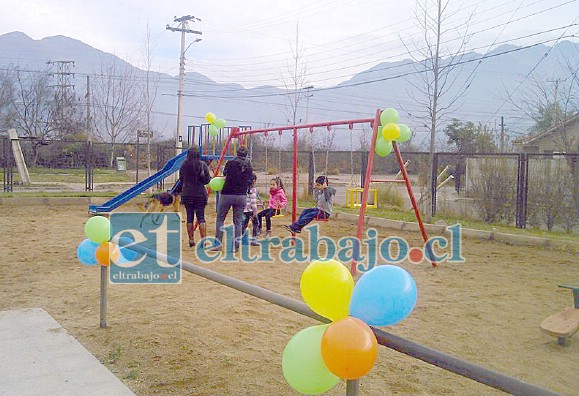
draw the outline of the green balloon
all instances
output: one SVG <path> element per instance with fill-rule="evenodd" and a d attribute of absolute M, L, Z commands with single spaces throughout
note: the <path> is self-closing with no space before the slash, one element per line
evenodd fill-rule
<path fill-rule="evenodd" d="M 399 124 L 400 134 L 398 138 L 395 140 L 402 143 L 407 141 L 411 138 L 412 134 L 411 130 L 410 129 L 407 125 L 403 124 Z"/>
<path fill-rule="evenodd" d="M 224 128 L 226 125 L 226 121 L 224 119 L 220 118 L 214 121 L 216 122 L 212 123 L 219 128 Z"/>
<path fill-rule="evenodd" d="M 213 124 L 209 126 L 208 131 L 210 136 L 214 137 L 218 135 L 219 129 L 216 125 Z"/>
<path fill-rule="evenodd" d="M 223 177 L 215 177 L 209 181 L 209 186 L 213 191 L 221 191 L 223 188 L 225 184 L 225 178 Z"/>
<path fill-rule="evenodd" d="M 375 152 L 378 156 L 383 157 L 385 157 L 392 152 L 393 148 L 392 143 L 393 142 L 387 141 L 381 136 L 377 138 L 375 146 Z"/>
<path fill-rule="evenodd" d="M 85 225 L 85 234 L 87 238 L 94 242 L 99 243 L 108 242 L 110 239 L 110 223 L 109 219 L 103 216 L 94 216 L 87 221 Z"/>
<path fill-rule="evenodd" d="M 301 394 L 314 395 L 325 393 L 336 385 L 341 379 L 330 372 L 324 362 L 321 353 L 321 340 L 324 333 L 329 325 L 319 325 L 306 328 L 297 333 L 291 338 L 283 352 L 282 361 L 282 368 L 284 376 L 291 387 Z"/>
<path fill-rule="evenodd" d="M 392 108 L 388 108 L 384 110 L 383 110 L 380 116 L 381 125 L 385 125 L 391 123 L 397 124 L 398 123 L 399 117 L 397 110 L 396 110 Z"/>

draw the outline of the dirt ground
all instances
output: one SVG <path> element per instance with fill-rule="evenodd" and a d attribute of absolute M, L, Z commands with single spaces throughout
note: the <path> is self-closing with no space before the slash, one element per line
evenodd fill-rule
<path fill-rule="evenodd" d="M 297 395 L 286 383 L 281 370 L 282 352 L 289 339 L 299 330 L 317 323 L 311 319 L 185 272 L 182 284 L 173 286 L 137 285 L 109 285 L 109 328 L 99 329 L 99 268 L 79 265 L 75 253 L 78 243 L 84 239 L 84 224 L 88 218 L 86 204 L 63 206 L 0 206 L 1 251 L 0 272 L 0 310 L 39 307 L 50 314 L 138 395 Z M 540 333 L 539 323 L 548 316 L 572 304 L 571 291 L 556 287 L 560 284 L 579 284 L 579 261 L 575 252 L 512 246 L 491 242 L 465 240 L 463 246 L 466 264 L 443 264 L 436 270 L 427 264 L 402 264 L 416 280 L 419 296 L 416 308 L 406 320 L 385 330 L 424 345 L 548 389 L 569 395 L 579 395 L 579 335 L 566 347 L 558 346 L 555 339 Z M 381 346 L 375 367 L 361 382 L 361 395 L 495 395 L 501 392 Z M 211 269 L 275 291 L 300 300 L 299 279 L 305 264 L 276 264 L 210 264 Z M 355 229 L 353 223 L 335 221 L 321 225 L 323 234 L 333 237 L 352 235 Z M 183 237 L 184 261 L 196 262 L 194 254 L 187 246 Z M 341 382 L 329 395 L 345 395 L 345 383 Z M 399 233 L 401 237 L 419 243 L 418 233 Z M 281 221 L 274 225 L 274 234 L 284 235 Z M 391 236 L 392 230 L 379 230 L 380 236 Z M 212 221 L 215 211 L 208 209 L 208 218 Z"/>

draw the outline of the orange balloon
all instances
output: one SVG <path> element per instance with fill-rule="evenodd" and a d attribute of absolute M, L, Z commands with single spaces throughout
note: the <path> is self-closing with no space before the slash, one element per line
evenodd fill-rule
<path fill-rule="evenodd" d="M 114 243 L 108 242 L 104 242 L 99 245 L 96 250 L 95 255 L 97 262 L 103 266 L 109 266 L 111 260 L 116 262 L 119 258 L 120 252 L 118 248 Z"/>
<path fill-rule="evenodd" d="M 321 341 L 321 351 L 324 362 L 330 371 L 334 374 L 344 379 L 357 379 L 367 374 L 373 368 L 377 355 L 377 341 L 375 335 L 367 324 L 356 318 L 348 317 L 332 323 L 325 331 Z"/>

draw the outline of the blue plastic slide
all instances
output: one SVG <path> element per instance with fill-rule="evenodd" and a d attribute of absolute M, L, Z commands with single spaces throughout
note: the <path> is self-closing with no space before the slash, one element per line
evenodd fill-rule
<path fill-rule="evenodd" d="M 179 170 L 183 161 L 186 159 L 187 154 L 187 150 L 183 150 L 185 151 L 169 160 L 161 170 L 135 185 L 102 205 L 89 205 L 89 213 L 105 213 L 110 212 L 127 202 Z M 215 160 L 219 159 L 219 156 L 213 155 L 203 155 L 200 157 L 204 160 Z M 224 159 L 229 159 L 234 157 L 227 157 Z"/>

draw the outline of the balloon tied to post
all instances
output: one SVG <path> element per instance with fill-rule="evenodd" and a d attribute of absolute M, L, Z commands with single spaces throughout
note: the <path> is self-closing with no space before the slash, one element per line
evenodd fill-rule
<path fill-rule="evenodd" d="M 302 296 L 307 305 L 316 313 L 331 320 L 332 323 L 305 328 L 297 333 L 291 338 L 283 352 L 282 361 L 282 368 L 284 376 L 291 387 L 302 394 L 312 395 L 326 392 L 335 386 L 341 379 L 354 380 L 366 375 L 372 368 L 377 357 L 377 340 L 370 326 L 388 326 L 398 323 L 408 316 L 416 304 L 417 298 L 416 284 L 408 272 L 399 267 L 390 265 L 377 266 L 363 275 L 354 286 L 353 276 L 343 264 L 335 260 L 313 261 L 304 271 L 301 277 L 300 286 Z"/>
<path fill-rule="evenodd" d="M 85 223 L 85 234 L 86 238 L 77 246 L 77 258 L 81 264 L 89 266 L 96 266 L 98 263 L 102 266 L 109 266 L 111 262 L 117 264 L 121 264 L 136 254 L 126 248 L 121 248 L 110 240 L 110 222 L 108 218 L 103 216 L 93 216 Z"/>
<path fill-rule="evenodd" d="M 206 121 L 210 124 L 208 130 L 209 136 L 214 137 L 218 135 L 220 129 L 224 128 L 226 126 L 226 122 L 225 120 L 221 118 L 217 118 L 215 114 L 211 112 L 208 112 L 205 116 Z"/>
<path fill-rule="evenodd" d="M 381 157 L 385 157 L 392 152 L 393 148 L 392 142 L 395 141 L 401 143 L 408 141 L 412 135 L 410 128 L 404 124 L 398 124 L 399 118 L 398 112 L 392 108 L 386 108 L 380 115 L 380 124 L 378 127 L 378 132 L 375 147 L 375 153 Z"/>

